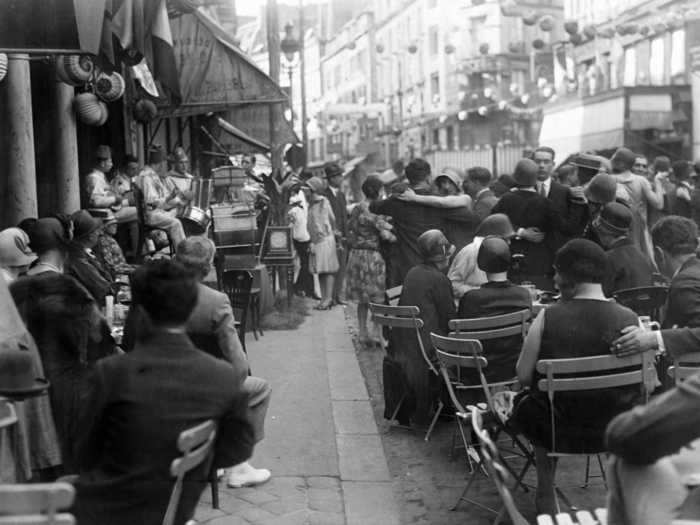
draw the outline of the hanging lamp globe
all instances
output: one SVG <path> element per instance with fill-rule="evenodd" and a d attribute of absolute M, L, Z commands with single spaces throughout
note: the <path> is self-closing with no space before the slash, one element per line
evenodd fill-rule
<path fill-rule="evenodd" d="M 532 11 L 522 17 L 522 19 L 523 23 L 528 26 L 532 26 L 536 24 L 538 19 L 538 16 L 536 12 Z"/>
<path fill-rule="evenodd" d="M 597 30 L 595 26 L 593 25 L 586 25 L 583 29 L 583 34 L 587 37 L 585 38 L 591 39 L 595 38 L 597 34 Z"/>
<path fill-rule="evenodd" d="M 539 26 L 541 30 L 545 32 L 549 32 L 553 30 L 554 26 L 554 18 L 550 15 L 545 15 L 540 19 Z"/>
<path fill-rule="evenodd" d="M 285 36 L 280 43 L 280 48 L 285 57 L 287 61 L 292 62 L 296 53 L 300 50 L 300 45 L 298 41 L 294 38 L 293 33 L 293 26 L 291 22 L 288 22 L 285 26 Z"/>
<path fill-rule="evenodd" d="M 537 50 L 540 50 L 544 48 L 545 46 L 545 42 L 541 39 L 534 39 L 532 43 L 532 47 Z"/>
<path fill-rule="evenodd" d="M 456 47 L 453 44 L 449 43 L 445 45 L 444 50 L 445 54 L 449 55 L 454 53 L 456 51 Z"/>
<path fill-rule="evenodd" d="M 487 55 L 489 52 L 490 47 L 488 43 L 482 43 L 479 47 L 479 52 L 483 55 Z"/>
<path fill-rule="evenodd" d="M 569 20 L 564 23 L 564 28 L 566 32 L 570 35 L 572 35 L 578 33 L 579 27 L 578 21 L 574 20 Z"/>

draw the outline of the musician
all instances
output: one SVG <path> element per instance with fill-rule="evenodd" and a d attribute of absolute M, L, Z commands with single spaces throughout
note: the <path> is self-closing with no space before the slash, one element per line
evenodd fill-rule
<path fill-rule="evenodd" d="M 138 220 L 137 207 L 129 205 L 128 199 L 119 196 L 107 180 L 106 174 L 112 170 L 113 165 L 110 146 L 101 145 L 97 147 L 96 156 L 96 161 L 93 170 L 86 177 L 86 194 L 88 201 L 89 208 L 108 208 L 113 211 L 117 220 L 118 224 L 133 222 Z"/>
<path fill-rule="evenodd" d="M 172 168 L 168 174 L 177 188 L 185 195 L 192 190 L 193 175 L 187 172 L 188 164 L 189 160 L 186 153 L 182 147 L 177 147 L 171 155 L 170 160 Z"/>
<path fill-rule="evenodd" d="M 183 227 L 178 217 L 178 208 L 184 205 L 182 194 L 166 171 L 165 162 L 165 155 L 161 146 L 153 146 L 149 151 L 148 163 L 141 172 L 139 176 L 142 186 L 145 208 L 146 223 L 151 226 L 161 228 L 167 231 L 172 245 L 177 246 L 185 237 Z"/>
<path fill-rule="evenodd" d="M 128 228 L 131 252 L 135 255 L 137 250 L 139 236 L 138 213 L 132 197 L 131 201 L 128 193 L 119 193 L 113 183 L 108 182 L 107 175 L 113 168 L 112 156 L 110 147 L 106 145 L 101 145 L 97 147 L 95 167 L 86 177 L 86 195 L 88 199 L 88 210 L 96 210 L 111 210 L 114 214 L 118 224 L 125 224 Z"/>

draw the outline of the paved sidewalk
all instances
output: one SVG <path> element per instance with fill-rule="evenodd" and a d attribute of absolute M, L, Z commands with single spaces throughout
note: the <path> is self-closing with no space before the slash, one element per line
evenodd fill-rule
<path fill-rule="evenodd" d="M 314 311 L 301 327 L 294 331 L 268 331 L 257 341 L 249 334 L 246 340 L 252 371 L 269 381 L 274 389 L 266 423 L 266 437 L 258 446 L 251 462 L 255 467 L 270 468 L 273 478 L 267 483 L 255 488 L 230 489 L 220 482 L 220 509 L 212 509 L 209 488 L 205 490 L 195 516 L 197 522 L 212 525 L 264 524 L 297 525 L 399 525 L 399 513 L 386 460 L 367 391 L 341 307 L 327 311 Z"/>

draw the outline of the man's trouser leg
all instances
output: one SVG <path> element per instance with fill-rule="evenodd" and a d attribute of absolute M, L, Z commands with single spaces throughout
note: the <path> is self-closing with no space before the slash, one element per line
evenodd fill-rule
<path fill-rule="evenodd" d="M 163 229 L 167 232 L 174 250 L 175 250 L 181 241 L 185 239 L 184 231 L 181 222 L 176 216 L 177 211 L 173 210 L 166 211 L 162 210 L 152 210 L 148 216 L 148 225 Z"/>
<path fill-rule="evenodd" d="M 260 441 L 264 438 L 264 423 L 270 400 L 271 388 L 265 379 L 253 376 L 249 376 L 244 380 L 243 387 L 243 391 L 247 396 L 248 400 L 247 405 L 247 415 L 246 417 L 253 427 L 254 435 L 254 440 L 256 443 Z"/>

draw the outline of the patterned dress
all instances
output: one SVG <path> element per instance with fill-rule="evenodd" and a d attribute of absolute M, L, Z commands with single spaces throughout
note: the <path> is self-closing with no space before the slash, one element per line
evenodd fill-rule
<path fill-rule="evenodd" d="M 98 260 L 107 271 L 109 272 L 113 279 L 119 274 L 126 273 L 130 273 L 134 270 L 133 266 L 128 264 L 121 248 L 114 237 L 103 231 L 99 236 L 97 244 L 93 250 Z"/>
<path fill-rule="evenodd" d="M 380 239 L 380 228 L 379 223 L 381 216 L 371 213 L 368 202 L 364 201 L 356 206 L 351 213 L 348 224 L 348 239 L 350 250 L 347 265 L 346 276 L 347 298 L 361 303 L 378 302 L 383 302 L 385 289 L 385 263 L 379 251 Z"/>

